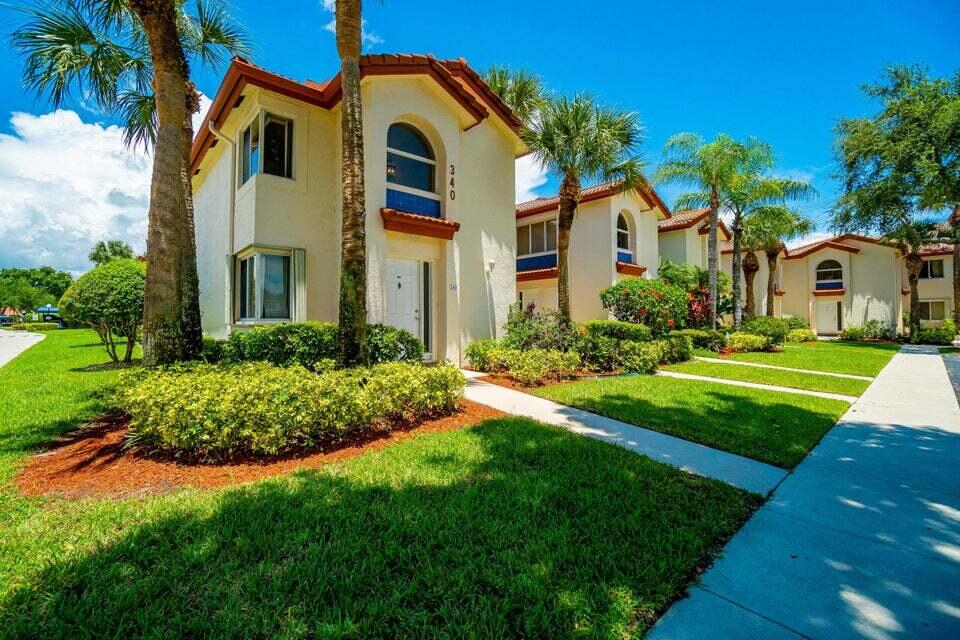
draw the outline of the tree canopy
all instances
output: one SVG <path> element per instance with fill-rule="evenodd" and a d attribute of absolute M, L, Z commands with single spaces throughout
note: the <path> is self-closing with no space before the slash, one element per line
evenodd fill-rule
<path fill-rule="evenodd" d="M 112 259 L 130 259 L 135 257 L 134 251 L 130 245 L 120 240 L 101 240 L 96 244 L 88 255 L 89 260 L 98 266 Z"/>
<path fill-rule="evenodd" d="M 63 271 L 59 271 L 49 266 L 31 268 L 7 268 L 0 270 L 0 306 L 8 306 L 21 311 L 28 311 L 47 304 L 55 304 L 73 281 L 71 274 Z"/>

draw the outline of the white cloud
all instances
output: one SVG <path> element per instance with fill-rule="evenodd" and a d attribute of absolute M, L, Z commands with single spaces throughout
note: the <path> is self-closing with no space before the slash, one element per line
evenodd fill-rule
<path fill-rule="evenodd" d="M 531 200 L 539 196 L 535 191 L 547 182 L 547 172 L 535 158 L 533 154 L 529 154 L 515 160 L 515 202 L 519 203 Z"/>
<path fill-rule="evenodd" d="M 833 237 L 833 234 L 824 232 L 814 232 L 797 238 L 786 243 L 787 247 L 791 249 L 804 245 L 827 239 Z"/>
<path fill-rule="evenodd" d="M 364 43 L 375 45 L 383 43 L 383 39 L 368 29 L 368 20 L 361 18 L 361 38 Z M 336 0 L 320 0 L 324 10 L 331 13 L 335 13 L 336 5 Z M 332 33 L 336 34 L 336 20 L 334 17 L 331 21 L 324 25 L 324 29 Z"/>
<path fill-rule="evenodd" d="M 195 137 L 197 135 L 205 117 L 213 101 L 207 96 L 201 92 L 199 95 L 199 103 L 200 109 L 198 113 L 193 114 L 192 119 L 192 125 Z"/>
<path fill-rule="evenodd" d="M 87 253 L 98 240 L 115 238 L 127 241 L 139 254 L 145 250 L 146 220 L 152 163 L 148 154 L 128 150 L 122 142 L 122 127 L 83 122 L 75 111 L 59 110 L 48 114 L 13 113 L 10 121 L 14 134 L 0 134 L 0 257 L 0 267 L 48 264 L 60 269 L 81 273 L 90 267 Z"/>

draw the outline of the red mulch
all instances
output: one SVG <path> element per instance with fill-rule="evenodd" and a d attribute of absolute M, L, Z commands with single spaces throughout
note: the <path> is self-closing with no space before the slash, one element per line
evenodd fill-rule
<path fill-rule="evenodd" d="M 299 469 L 316 468 L 332 462 L 345 460 L 422 434 L 450 431 L 507 414 L 463 399 L 459 413 L 407 427 L 361 433 L 349 441 L 336 443 L 323 450 L 297 453 L 266 459 L 253 459 L 216 463 L 182 461 L 123 448 L 123 439 L 128 427 L 126 418 L 121 416 L 105 416 L 66 435 L 52 444 L 49 450 L 33 456 L 15 480 L 19 490 L 27 496 L 52 495 L 69 498 L 126 497 L 165 493 L 182 486 L 206 489 L 248 482 L 290 473 Z"/>

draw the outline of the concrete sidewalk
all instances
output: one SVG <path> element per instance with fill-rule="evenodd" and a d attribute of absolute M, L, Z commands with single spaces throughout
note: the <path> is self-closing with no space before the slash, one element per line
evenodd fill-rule
<path fill-rule="evenodd" d="M 676 603 L 648 635 L 657 640 L 725 638 L 960 638 L 960 410 L 944 364 L 935 347 L 904 347 L 803 463 L 777 489 L 771 498 L 731 541 L 720 558 L 686 599 Z"/>
<path fill-rule="evenodd" d="M 852 396 L 827 392 L 814 391 L 789 387 L 714 377 L 664 370 L 659 370 L 655 375 L 680 379 L 757 389 L 797 395 L 803 395 L 853 403 L 857 398 Z"/>
<path fill-rule="evenodd" d="M 45 335 L 20 331 L 0 331 L 0 368 L 13 359 L 25 350 L 44 339 Z"/>
<path fill-rule="evenodd" d="M 480 403 L 517 416 L 522 416 L 564 428 L 575 433 L 627 448 L 658 461 L 680 468 L 691 473 L 717 479 L 753 492 L 766 495 L 786 476 L 786 471 L 777 467 L 678 438 L 632 425 L 480 380 L 481 374 L 464 370 L 468 380 L 465 396 L 468 400 Z"/>

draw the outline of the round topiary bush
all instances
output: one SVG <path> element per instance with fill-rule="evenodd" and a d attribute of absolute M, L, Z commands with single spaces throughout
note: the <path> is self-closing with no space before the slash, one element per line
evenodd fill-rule
<path fill-rule="evenodd" d="M 133 259 L 114 259 L 94 268 L 73 282 L 60 299 L 59 307 L 63 316 L 67 321 L 90 326 L 96 331 L 114 363 L 120 360 L 117 351 L 117 337 L 126 339 L 125 351 L 122 360 L 130 362 L 143 317 L 145 276 L 146 271 L 145 264 Z"/>
<path fill-rule="evenodd" d="M 603 307 L 611 312 L 615 319 L 626 322 L 647 325 L 654 336 L 662 336 L 674 329 L 683 329 L 686 320 L 688 308 L 688 295 L 682 288 L 660 280 L 628 279 L 602 291 L 600 296 Z"/>
<path fill-rule="evenodd" d="M 772 344 L 782 344 L 786 338 L 790 328 L 787 322 L 770 316 L 759 316 L 750 319 L 743 323 L 741 330 L 742 332 L 770 338 Z"/>

